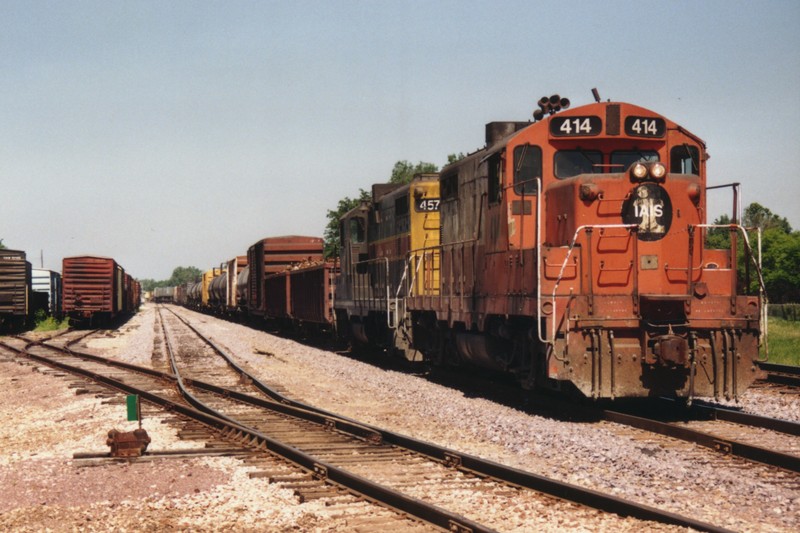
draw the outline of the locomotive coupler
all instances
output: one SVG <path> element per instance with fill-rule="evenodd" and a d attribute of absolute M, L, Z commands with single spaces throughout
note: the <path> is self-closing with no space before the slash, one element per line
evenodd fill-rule
<path fill-rule="evenodd" d="M 113 457 L 138 457 L 144 454 L 151 440 L 145 429 L 140 428 L 130 432 L 123 432 L 113 429 L 108 432 L 108 437 L 106 443 L 111 449 L 110 455 Z"/>
<path fill-rule="evenodd" d="M 679 336 L 672 334 L 667 334 L 653 338 L 653 344 L 652 353 L 648 353 L 645 362 L 652 365 L 659 364 L 663 366 L 676 367 L 678 366 L 689 367 L 689 353 L 687 340 Z"/>

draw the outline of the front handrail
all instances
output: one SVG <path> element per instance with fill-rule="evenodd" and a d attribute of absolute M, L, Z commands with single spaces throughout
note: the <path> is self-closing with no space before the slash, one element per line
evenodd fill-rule
<path fill-rule="evenodd" d="M 758 276 L 759 288 L 759 303 L 760 307 L 759 322 L 760 328 L 764 342 L 765 362 L 769 358 L 768 335 L 768 322 L 767 315 L 768 299 L 762 269 L 762 231 L 760 227 L 756 228 L 748 228 L 751 230 L 757 230 L 757 235 L 758 253 L 754 255 L 748 234 L 748 229 L 739 224 L 698 224 L 694 227 L 709 229 L 724 229 L 737 230 L 742 234 L 747 251 Z M 736 277 L 737 273 L 735 250 L 732 250 L 731 257 L 731 264 L 732 276 Z M 730 244 L 733 248 L 734 243 Z"/>
<path fill-rule="evenodd" d="M 555 283 L 551 297 L 552 311 L 552 334 L 550 340 L 540 338 L 541 342 L 548 343 L 554 345 L 557 332 L 557 315 L 556 311 L 557 307 L 556 300 L 558 287 L 563 277 L 564 271 L 571 256 L 580 233 L 587 230 L 592 231 L 595 229 L 626 229 L 631 230 L 638 228 L 638 224 L 587 224 L 578 227 L 575 232 Z M 541 295 L 541 278 L 538 284 L 539 295 Z M 539 321 L 541 324 L 541 305 L 539 305 Z"/>

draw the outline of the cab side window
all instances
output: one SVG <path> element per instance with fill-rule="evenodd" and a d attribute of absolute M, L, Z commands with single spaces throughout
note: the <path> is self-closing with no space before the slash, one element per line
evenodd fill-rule
<path fill-rule="evenodd" d="M 695 146 L 691 146 L 687 144 L 673 147 L 670 152 L 670 173 L 699 175 L 700 159 L 699 149 Z"/>
<path fill-rule="evenodd" d="M 514 172 L 513 177 L 514 189 L 517 194 L 537 194 L 537 183 L 536 178 L 542 178 L 542 151 L 540 147 L 527 144 L 515 147 L 514 152 Z"/>

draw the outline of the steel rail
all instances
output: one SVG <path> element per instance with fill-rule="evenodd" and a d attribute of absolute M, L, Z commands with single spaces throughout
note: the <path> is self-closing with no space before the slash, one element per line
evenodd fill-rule
<path fill-rule="evenodd" d="M 796 366 L 771 363 L 757 362 L 760 369 L 767 372 L 766 381 L 772 383 L 794 387 L 800 387 L 800 367 Z"/>
<path fill-rule="evenodd" d="M 735 423 L 748 426 L 761 428 L 796 436 L 800 436 L 800 423 L 783 419 L 772 418 L 739 411 L 735 409 L 722 406 L 706 404 L 705 402 L 700 402 L 694 401 L 691 407 L 691 410 L 707 418 Z"/>
<path fill-rule="evenodd" d="M 693 528 L 702 531 L 727 531 L 722 528 L 673 513 L 599 492 L 510 467 L 471 455 L 459 452 L 366 424 L 362 425 L 381 434 L 383 442 L 410 450 L 465 472 L 489 477 L 600 510 L 624 516 Z M 265 392 L 283 404 L 295 406 L 327 416 L 332 416 L 358 423 L 351 419 L 286 397 L 262 383 L 254 376 L 242 370 L 247 377 L 264 388 Z M 210 340 L 195 328 L 189 326 L 196 334 L 211 344 Z M 224 351 L 219 346 L 213 349 Z M 168 310 L 178 316 L 172 309 Z M 227 360 L 231 355 L 225 354 Z"/>
<path fill-rule="evenodd" d="M 228 435 L 274 452 L 312 472 L 315 478 L 337 484 L 390 507 L 435 525 L 454 531 L 492 532 L 493 530 L 462 516 L 375 483 L 367 479 L 349 472 L 329 462 L 321 461 L 292 446 L 286 445 L 230 418 L 203 404 L 186 389 L 178 371 L 178 367 L 167 331 L 163 320 L 160 320 L 169 357 L 182 395 L 197 408 L 218 419 L 229 421 L 233 426 Z"/>
<path fill-rule="evenodd" d="M 606 420 L 617 423 L 697 444 L 723 453 L 795 472 L 800 472 L 800 457 L 794 456 L 731 440 L 696 430 L 661 421 L 612 410 L 601 410 L 602 414 Z"/>
<path fill-rule="evenodd" d="M 382 503 L 398 511 L 451 531 L 469 531 L 479 533 L 489 533 L 493 530 L 464 517 L 379 485 L 345 470 L 321 461 L 295 448 L 282 443 L 250 428 L 192 407 L 178 403 L 108 376 L 32 353 L 27 350 L 17 348 L 0 341 L 0 345 L 18 354 L 71 373 L 84 376 L 130 394 L 137 394 L 146 400 L 167 410 L 181 414 L 217 430 L 225 437 L 237 440 L 257 449 L 272 452 L 287 459 L 311 473 L 315 478 L 328 481 L 364 495 L 368 499 Z"/>

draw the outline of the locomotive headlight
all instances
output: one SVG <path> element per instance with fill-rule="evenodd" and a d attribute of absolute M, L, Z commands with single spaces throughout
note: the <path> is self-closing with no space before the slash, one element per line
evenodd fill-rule
<path fill-rule="evenodd" d="M 659 180 L 664 178 L 666 174 L 666 168 L 664 164 L 660 162 L 656 162 L 651 165 L 650 170 L 650 175 L 654 178 Z"/>
<path fill-rule="evenodd" d="M 640 180 L 644 179 L 648 173 L 647 167 L 643 163 L 637 162 L 630 169 L 631 174 L 635 179 Z"/>

